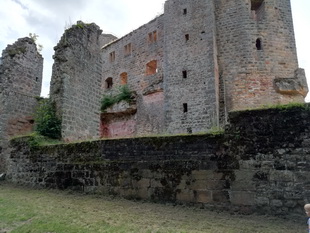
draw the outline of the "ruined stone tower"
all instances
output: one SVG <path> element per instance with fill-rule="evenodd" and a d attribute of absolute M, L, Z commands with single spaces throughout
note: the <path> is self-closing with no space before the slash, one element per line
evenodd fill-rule
<path fill-rule="evenodd" d="M 205 131 L 210 128 L 218 126 L 219 113 L 218 98 L 218 79 L 216 55 L 215 27 L 214 6 L 213 1 L 199 0 L 190 1 L 184 0 L 166 1 L 165 8 L 165 29 L 164 33 L 165 43 L 165 51 L 164 55 L 165 61 L 164 66 L 165 110 L 165 117 L 166 129 L 168 133 L 195 133 Z"/>
<path fill-rule="evenodd" d="M 100 121 L 101 76 L 101 66 L 100 47 L 101 43 L 110 41 L 111 37 L 103 38 L 100 36 L 102 32 L 96 24 L 85 24 L 79 21 L 77 24 L 66 30 L 60 41 L 55 48 L 53 71 L 50 90 L 50 98 L 56 103 L 57 113 L 62 122 L 62 138 L 67 141 L 76 140 L 90 139 L 99 137 Z"/>
<path fill-rule="evenodd" d="M 166 0 L 164 14 L 119 39 L 109 35 L 100 35 L 101 31 L 93 26 L 79 23 L 71 29 L 67 30 L 56 48 L 55 62 L 51 87 L 51 96 L 56 102 L 63 121 L 63 135 L 65 139 L 72 140 L 93 137 L 127 137 L 143 135 L 193 133 L 206 132 L 224 125 L 229 111 L 258 108 L 268 105 L 303 102 L 308 90 L 304 71 L 298 67 L 290 0 Z M 135 99 L 130 104 L 125 102 L 116 103 L 102 113 L 99 112 L 101 95 L 115 95 L 124 84 L 135 93 Z"/>
<path fill-rule="evenodd" d="M 290 0 L 216 0 L 215 5 L 218 56 L 219 70 L 222 84 L 221 91 L 225 106 L 227 111 L 258 107 L 268 104 L 283 104 L 293 102 L 303 102 L 308 91 L 304 71 L 298 68 L 298 64 L 296 50 L 292 18 Z"/>
<path fill-rule="evenodd" d="M 5 153 L 6 141 L 10 136 L 21 135 L 32 131 L 34 113 L 38 102 L 36 97 L 39 97 L 41 92 L 43 61 L 42 56 L 38 53 L 36 45 L 32 39 L 27 37 L 20 39 L 12 45 L 8 45 L 2 54 L 0 66 L 0 130 L 0 172 L 4 171 L 5 163 Z"/>

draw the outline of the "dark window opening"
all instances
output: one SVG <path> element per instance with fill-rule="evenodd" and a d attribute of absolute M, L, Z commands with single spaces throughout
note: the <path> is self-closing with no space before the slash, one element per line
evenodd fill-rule
<path fill-rule="evenodd" d="M 201 34 L 205 34 L 205 31 L 202 31 Z"/>
<path fill-rule="evenodd" d="M 186 15 L 187 13 L 187 9 L 185 9 L 187 8 L 183 9 L 183 15 Z"/>
<path fill-rule="evenodd" d="M 256 42 L 256 46 L 257 50 L 262 50 L 262 46 L 261 39 L 257 39 Z"/>
<path fill-rule="evenodd" d="M 110 77 L 105 80 L 106 84 L 106 89 L 109 89 L 113 87 L 113 78 Z"/>
<path fill-rule="evenodd" d="M 252 11 L 256 11 L 259 10 L 259 9 L 262 5 L 264 1 L 265 0 L 251 0 L 251 9 Z"/>
<path fill-rule="evenodd" d="M 183 103 L 183 112 L 186 113 L 188 112 L 188 104 L 187 103 Z"/>
<path fill-rule="evenodd" d="M 185 70 L 183 71 L 182 72 L 183 78 L 186 79 L 187 77 L 187 71 Z"/>
<path fill-rule="evenodd" d="M 186 34 L 185 36 L 185 40 L 188 41 L 189 39 L 189 34 Z"/>
<path fill-rule="evenodd" d="M 35 80 L 37 83 L 39 80 L 39 78 L 37 76 Z"/>

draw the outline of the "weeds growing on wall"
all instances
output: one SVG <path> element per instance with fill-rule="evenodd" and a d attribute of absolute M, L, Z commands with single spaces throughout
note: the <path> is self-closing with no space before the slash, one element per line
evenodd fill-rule
<path fill-rule="evenodd" d="M 60 139 L 61 137 L 61 120 L 56 116 L 56 112 L 55 103 L 53 102 L 49 99 L 44 99 L 39 102 L 39 106 L 37 109 L 35 117 L 36 127 L 35 129 L 38 134 L 54 139 Z"/>
<path fill-rule="evenodd" d="M 129 102 L 133 100 L 133 92 L 131 91 L 130 90 L 127 85 L 124 85 L 119 88 L 119 93 L 115 95 L 110 94 L 108 95 L 103 95 L 103 97 L 101 101 L 101 111 L 103 112 L 108 108 L 115 104 L 120 102 L 121 101 L 125 101 Z"/>

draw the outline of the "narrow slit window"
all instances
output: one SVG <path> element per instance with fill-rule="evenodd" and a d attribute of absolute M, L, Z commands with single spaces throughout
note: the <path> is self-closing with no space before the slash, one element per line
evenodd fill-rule
<path fill-rule="evenodd" d="M 114 62 L 115 60 L 115 51 L 114 51 L 110 53 L 110 62 Z"/>
<path fill-rule="evenodd" d="M 262 50 L 262 43 L 261 39 L 258 38 L 256 41 L 256 46 L 257 50 Z"/>
<path fill-rule="evenodd" d="M 154 31 L 148 34 L 148 40 L 149 44 L 153 43 L 157 41 L 157 31 Z"/>
<path fill-rule="evenodd" d="M 106 84 L 106 89 L 111 89 L 113 86 L 113 79 L 114 78 L 110 77 L 105 80 Z"/>
<path fill-rule="evenodd" d="M 184 79 L 188 78 L 187 77 L 187 71 L 185 70 L 183 70 L 182 73 Z"/>
<path fill-rule="evenodd" d="M 126 72 L 124 72 L 120 74 L 120 84 L 122 85 L 126 85 L 128 81 L 128 76 Z"/>
<path fill-rule="evenodd" d="M 187 8 L 184 8 L 183 11 L 183 15 L 186 15 L 187 13 Z"/>
<path fill-rule="evenodd" d="M 188 104 L 187 103 L 183 103 L 183 112 L 186 113 L 188 112 Z"/>
<path fill-rule="evenodd" d="M 152 75 L 156 73 L 157 73 L 157 60 L 153 60 L 149 62 L 146 64 L 146 75 Z"/>
<path fill-rule="evenodd" d="M 127 56 L 131 54 L 132 50 L 132 47 L 130 42 L 129 44 L 125 45 L 124 48 L 124 55 Z"/>
<path fill-rule="evenodd" d="M 189 39 L 189 34 L 186 34 L 185 36 L 185 40 L 188 41 Z"/>

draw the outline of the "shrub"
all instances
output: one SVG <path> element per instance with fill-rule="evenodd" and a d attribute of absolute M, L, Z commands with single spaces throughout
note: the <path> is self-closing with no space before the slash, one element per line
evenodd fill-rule
<path fill-rule="evenodd" d="M 111 106 L 116 103 L 116 102 L 115 98 L 111 95 L 104 95 L 101 101 L 101 111 L 104 111 L 105 110 Z"/>
<path fill-rule="evenodd" d="M 49 99 L 44 99 L 39 102 L 39 106 L 37 109 L 35 117 L 36 126 L 36 130 L 40 135 L 48 137 L 54 139 L 60 139 L 61 137 L 61 120 L 56 116 L 56 112 L 55 103 L 53 102 Z"/>
<path fill-rule="evenodd" d="M 133 100 L 133 92 L 131 91 L 130 90 L 127 85 L 124 85 L 119 88 L 119 93 L 115 95 L 110 95 L 112 94 L 106 95 L 104 95 L 101 101 L 101 110 L 102 112 L 106 110 L 108 108 L 121 101 L 125 101 L 129 102 Z"/>

